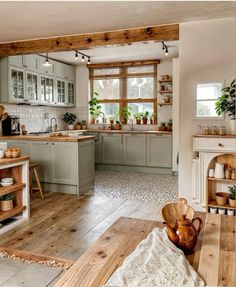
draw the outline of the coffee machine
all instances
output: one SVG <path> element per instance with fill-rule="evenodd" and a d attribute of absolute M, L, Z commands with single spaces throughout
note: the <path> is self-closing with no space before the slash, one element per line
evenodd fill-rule
<path fill-rule="evenodd" d="M 2 135 L 4 136 L 19 135 L 20 133 L 20 124 L 19 117 L 13 115 L 9 115 L 2 123 Z"/>

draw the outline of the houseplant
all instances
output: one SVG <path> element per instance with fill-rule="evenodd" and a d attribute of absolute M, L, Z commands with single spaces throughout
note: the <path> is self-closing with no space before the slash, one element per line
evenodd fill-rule
<path fill-rule="evenodd" d="M 136 124 L 139 125 L 141 124 L 142 114 L 143 113 L 136 113 L 134 116 L 136 120 Z"/>
<path fill-rule="evenodd" d="M 122 107 L 118 113 L 118 116 L 119 114 L 122 118 L 122 122 L 123 124 L 127 124 L 128 120 L 131 116 L 131 114 L 132 108 L 129 106 L 125 107 Z"/>
<path fill-rule="evenodd" d="M 14 193 L 10 193 L 0 196 L 0 210 L 3 211 L 8 211 L 12 209 L 13 209 L 13 203 Z"/>
<path fill-rule="evenodd" d="M 75 129 L 74 128 L 74 125 L 73 125 L 76 119 L 76 115 L 75 114 L 69 113 L 68 112 L 64 114 L 62 120 L 68 125 L 68 129 L 71 130 Z"/>
<path fill-rule="evenodd" d="M 79 130 L 81 129 L 81 122 L 78 121 L 76 124 L 76 129 Z"/>
<path fill-rule="evenodd" d="M 160 130 L 158 131 L 165 131 L 167 129 L 166 124 L 165 122 L 161 122 L 161 123 L 158 129 Z"/>
<path fill-rule="evenodd" d="M 150 124 L 157 124 L 157 113 L 154 112 L 154 114 L 153 112 L 150 118 Z"/>
<path fill-rule="evenodd" d="M 231 82 L 230 86 L 228 86 L 222 89 L 223 93 L 221 97 L 219 97 L 215 104 L 215 109 L 218 115 L 226 114 L 230 117 L 231 121 L 231 134 L 236 134 L 236 90 L 235 92 L 236 85 L 236 81 L 235 79 Z"/>
<path fill-rule="evenodd" d="M 172 119 L 170 119 L 167 124 L 167 131 L 172 131 Z"/>
<path fill-rule="evenodd" d="M 85 120 L 83 120 L 81 121 L 82 129 L 83 130 L 87 129 L 87 121 Z"/>
<path fill-rule="evenodd" d="M 149 112 L 148 111 L 144 111 L 146 112 L 142 113 L 142 120 L 143 124 L 147 124 Z"/>
<path fill-rule="evenodd" d="M 232 207 L 236 208 L 236 185 L 232 185 L 234 186 L 229 186 L 228 189 L 230 193 L 229 200 L 229 205 Z"/>
<path fill-rule="evenodd" d="M 89 101 L 88 105 L 89 103 L 89 111 L 91 118 L 91 124 L 95 124 L 96 123 L 96 119 L 99 114 L 100 114 L 101 110 L 101 105 L 99 105 L 98 97 L 98 93 L 95 92 L 93 98 Z"/>

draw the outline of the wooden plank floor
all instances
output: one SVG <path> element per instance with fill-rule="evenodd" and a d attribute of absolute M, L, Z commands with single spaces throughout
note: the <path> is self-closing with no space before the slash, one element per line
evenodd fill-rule
<path fill-rule="evenodd" d="M 157 204 L 153 203 L 115 198 L 107 198 L 94 196 L 90 196 L 80 199 L 75 196 L 53 192 L 45 194 L 45 200 L 41 200 L 36 193 L 31 200 L 31 217 L 29 221 L 0 237 L 0 246 L 17 249 L 23 251 L 27 251 L 49 256 L 54 256 L 73 260 L 78 258 L 87 248 L 94 241 L 113 223 L 121 216 L 127 216 L 135 218 L 157 220 L 161 220 L 160 212 L 160 208 Z"/>

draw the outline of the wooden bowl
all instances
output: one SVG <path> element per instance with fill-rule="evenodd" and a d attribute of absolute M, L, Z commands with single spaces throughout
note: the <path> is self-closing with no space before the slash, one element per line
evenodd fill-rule
<path fill-rule="evenodd" d="M 216 204 L 222 206 L 226 204 L 228 199 L 229 194 L 227 193 L 222 192 L 218 192 L 215 194 Z"/>
<path fill-rule="evenodd" d="M 166 204 L 162 209 L 162 216 L 165 222 L 166 222 L 171 225 L 174 225 L 177 219 L 183 214 L 185 214 L 187 218 L 189 218 L 191 221 L 194 217 L 194 211 L 192 207 L 187 204 L 187 200 L 182 198 L 179 198 L 179 200 L 177 202 L 171 203 Z"/>

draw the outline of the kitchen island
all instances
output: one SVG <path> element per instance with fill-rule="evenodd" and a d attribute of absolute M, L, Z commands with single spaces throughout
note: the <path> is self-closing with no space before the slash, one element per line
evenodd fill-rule
<path fill-rule="evenodd" d="M 7 142 L 8 147 L 17 147 L 21 148 L 22 154 L 30 156 L 30 160 L 40 163 L 39 170 L 39 175 L 45 191 L 52 191 L 73 194 L 79 196 L 90 191 L 94 187 L 95 165 L 95 149 L 94 136 L 60 136 L 42 135 L 38 136 L 32 135 L 28 135 L 24 136 L 4 136 L 0 137 L 0 142 Z"/>

